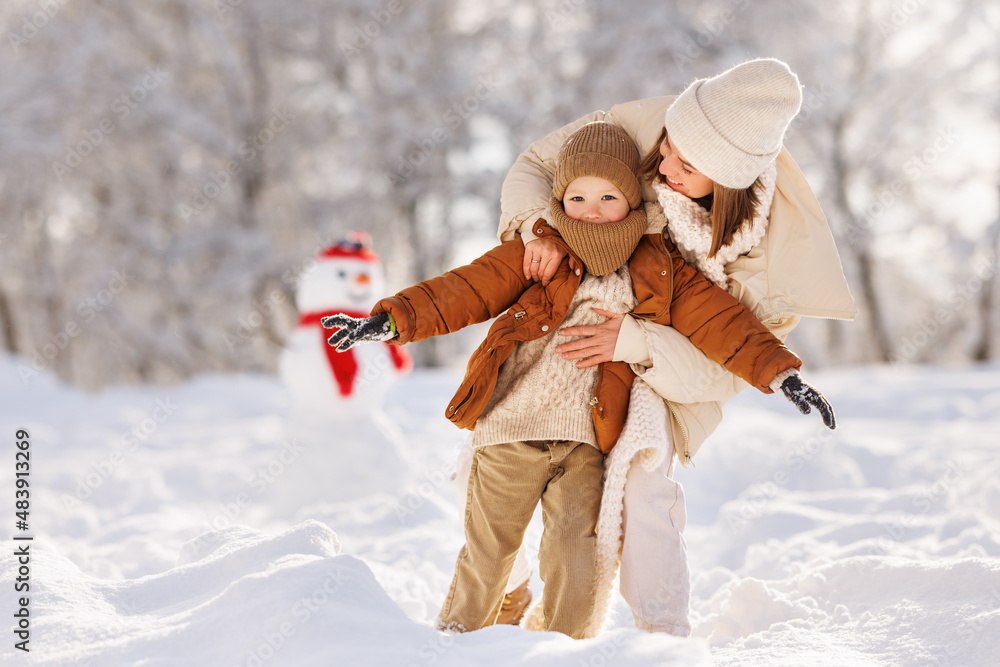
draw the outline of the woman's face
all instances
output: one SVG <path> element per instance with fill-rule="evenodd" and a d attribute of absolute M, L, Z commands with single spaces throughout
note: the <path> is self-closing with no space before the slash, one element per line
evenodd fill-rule
<path fill-rule="evenodd" d="M 660 152 L 663 157 L 659 167 L 659 173 L 665 177 L 667 185 L 675 191 L 692 199 L 697 199 L 706 196 L 714 191 L 714 182 L 696 170 L 691 164 L 687 162 L 672 143 L 668 134 L 659 147 Z"/>

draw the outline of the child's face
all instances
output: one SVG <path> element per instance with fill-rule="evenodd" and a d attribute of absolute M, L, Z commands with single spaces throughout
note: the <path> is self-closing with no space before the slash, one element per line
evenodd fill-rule
<path fill-rule="evenodd" d="M 663 157 L 659 167 L 659 173 L 664 176 L 667 185 L 675 191 L 692 199 L 696 199 L 706 196 L 714 191 L 714 182 L 699 172 L 689 163 L 685 161 L 683 157 L 672 143 L 668 134 L 659 147 L 660 152 Z"/>
<path fill-rule="evenodd" d="M 628 214 L 630 209 L 627 199 L 617 187 L 607 180 L 592 176 L 583 176 L 575 179 L 568 185 L 563 198 L 564 211 L 570 218 L 581 221 L 595 223 L 617 222 L 623 220 Z"/>

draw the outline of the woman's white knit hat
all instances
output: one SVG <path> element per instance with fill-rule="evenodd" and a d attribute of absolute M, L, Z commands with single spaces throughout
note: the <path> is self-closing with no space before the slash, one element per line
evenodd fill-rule
<path fill-rule="evenodd" d="M 696 80 L 677 99 L 666 112 L 665 126 L 671 141 L 683 157 L 701 173 L 721 185 L 730 188 L 748 188 L 778 155 L 786 129 L 801 107 L 802 95 L 798 79 L 785 62 L 774 59 L 756 59 L 736 66 L 712 78 Z"/>

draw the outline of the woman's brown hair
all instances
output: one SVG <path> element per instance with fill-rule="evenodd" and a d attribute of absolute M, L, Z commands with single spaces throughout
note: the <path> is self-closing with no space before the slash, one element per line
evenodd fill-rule
<path fill-rule="evenodd" d="M 709 257 L 714 256 L 722 247 L 731 243 L 734 235 L 743 225 L 752 223 L 759 201 L 757 189 L 761 184 L 759 176 L 752 185 L 745 189 L 730 188 L 714 183 L 713 193 L 697 201 L 711 211 L 713 235 Z M 664 127 L 656 144 L 642 159 L 639 169 L 640 178 L 646 182 L 651 183 L 658 181 L 665 185 L 665 180 L 659 170 L 662 159 L 660 148 L 668 133 Z"/>

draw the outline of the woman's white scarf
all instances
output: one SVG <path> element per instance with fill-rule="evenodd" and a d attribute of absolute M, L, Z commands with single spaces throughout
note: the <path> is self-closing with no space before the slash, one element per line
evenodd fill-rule
<path fill-rule="evenodd" d="M 758 192 L 759 202 L 756 215 L 750 224 L 742 226 L 734 235 L 730 243 L 724 246 L 712 257 L 708 257 L 712 242 L 711 213 L 703 208 L 693 200 L 673 190 L 668 186 L 659 182 L 654 182 L 653 187 L 667 220 L 669 234 L 686 261 L 695 266 L 714 283 L 724 289 L 728 289 L 728 278 L 724 269 L 728 264 L 757 245 L 763 238 L 766 232 L 770 208 L 775 189 L 776 167 L 773 162 L 760 177 L 762 186 Z"/>
<path fill-rule="evenodd" d="M 670 435 L 670 417 L 665 401 L 640 378 L 635 379 L 631 390 L 628 415 L 621 435 L 605 462 L 605 482 L 597 528 L 597 572 L 594 613 L 586 636 L 597 636 L 605 622 L 620 561 L 623 533 L 623 500 L 627 473 L 634 460 L 648 471 L 654 471 L 673 451 L 668 446 Z M 691 199 L 657 183 L 653 186 L 666 218 L 669 233 L 685 260 L 695 266 L 714 283 L 724 289 L 728 289 L 728 277 L 725 272 L 726 265 L 751 249 L 762 240 L 766 230 L 775 188 L 776 167 L 773 162 L 761 176 L 762 185 L 757 212 L 751 224 L 743 226 L 734 236 L 731 243 L 724 247 L 713 257 L 708 257 L 712 239 L 711 215 Z"/>

